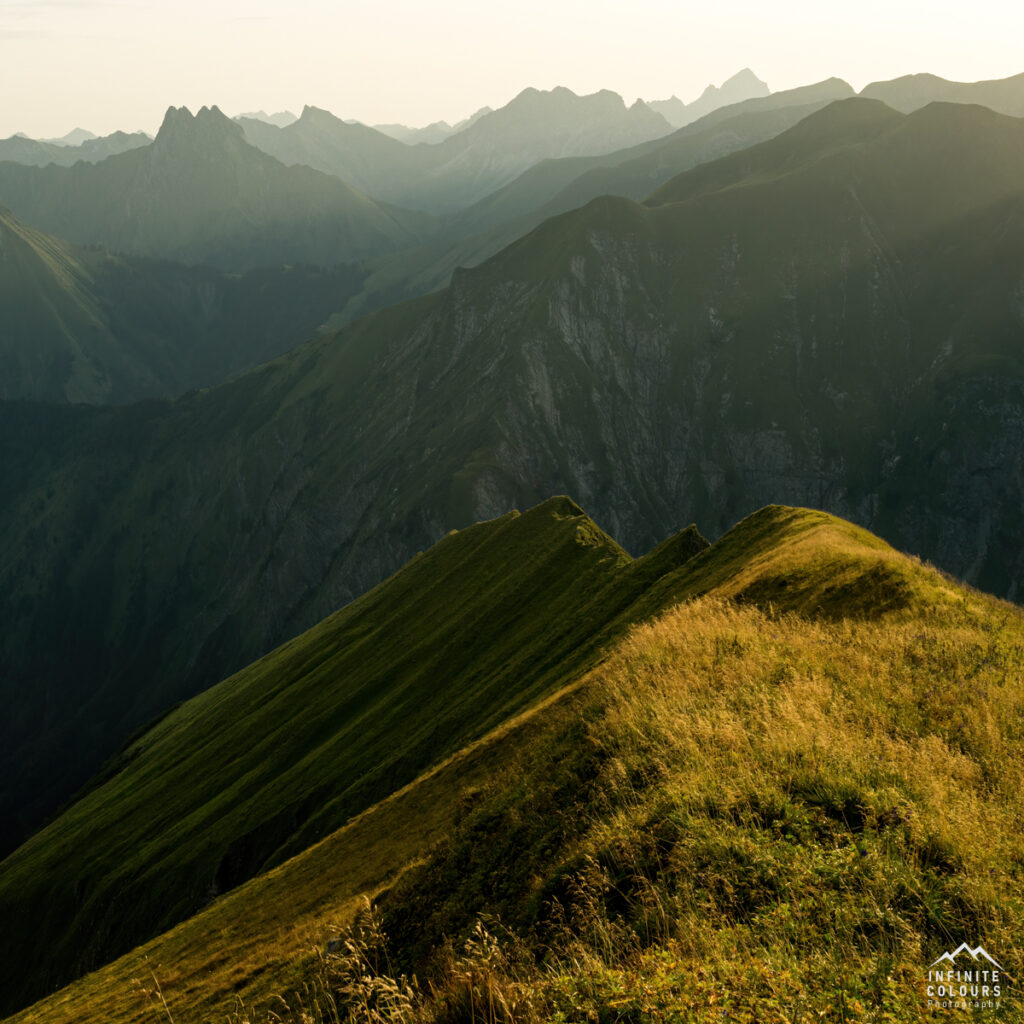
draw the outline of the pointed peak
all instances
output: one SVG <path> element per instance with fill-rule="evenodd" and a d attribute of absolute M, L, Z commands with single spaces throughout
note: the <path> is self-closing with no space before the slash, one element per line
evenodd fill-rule
<path fill-rule="evenodd" d="M 195 117 L 196 124 L 205 125 L 233 126 L 234 122 L 223 113 L 217 105 L 202 106 Z"/>
<path fill-rule="evenodd" d="M 326 109 L 307 104 L 303 108 L 302 112 L 299 118 L 299 123 L 308 125 L 313 124 L 343 124 L 347 123 Z"/>
<path fill-rule="evenodd" d="M 708 106 L 712 103 L 720 106 L 770 95 L 770 88 L 748 68 L 744 68 L 724 81 L 721 86 L 708 85 L 699 98 L 694 102 L 694 106 L 701 105 Z"/>
<path fill-rule="evenodd" d="M 210 139 L 236 136 L 240 138 L 245 137 L 241 126 L 224 115 L 216 104 L 208 107 L 204 106 L 194 115 L 184 106 L 179 108 L 169 107 L 156 137 L 156 142 L 163 145 L 176 140 L 202 138 Z"/>
<path fill-rule="evenodd" d="M 723 88 L 728 85 L 734 85 L 745 84 L 767 86 L 749 67 L 745 67 L 725 81 L 723 84 Z"/>
<path fill-rule="evenodd" d="M 172 130 L 181 125 L 191 123 L 194 119 L 190 111 L 186 106 L 178 107 L 170 106 L 167 110 L 158 133 L 158 137 L 163 134 L 168 130 Z"/>
<path fill-rule="evenodd" d="M 582 508 L 567 495 L 557 495 L 549 498 L 535 506 L 528 511 L 538 515 L 551 515 L 561 517 L 577 517 L 586 515 Z"/>

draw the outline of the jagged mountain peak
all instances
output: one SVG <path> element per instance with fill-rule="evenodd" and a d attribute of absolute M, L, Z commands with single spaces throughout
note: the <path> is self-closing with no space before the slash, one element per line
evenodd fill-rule
<path fill-rule="evenodd" d="M 744 69 L 724 81 L 721 86 L 708 85 L 703 92 L 697 103 L 713 99 L 722 105 L 755 97 L 769 95 L 770 91 L 766 83 L 761 80 L 748 68 Z"/>
<path fill-rule="evenodd" d="M 204 106 L 194 116 L 187 106 L 177 107 L 169 107 L 156 137 L 156 144 L 161 145 L 177 142 L 185 138 L 196 140 L 203 138 L 210 140 L 218 138 L 236 138 L 244 141 L 244 131 L 241 126 L 229 118 L 216 105 Z"/>
<path fill-rule="evenodd" d="M 613 91 L 605 89 L 599 90 L 591 94 L 581 95 L 564 86 L 557 86 L 549 90 L 540 90 L 534 87 L 527 87 L 503 108 L 491 113 L 498 113 L 522 110 L 531 112 L 542 109 L 562 108 L 584 104 L 625 110 L 626 106 L 621 96 Z"/>
<path fill-rule="evenodd" d="M 305 104 L 297 122 L 306 124 L 315 123 L 329 123 L 333 124 L 338 123 L 345 124 L 345 122 L 330 111 L 310 104 Z"/>

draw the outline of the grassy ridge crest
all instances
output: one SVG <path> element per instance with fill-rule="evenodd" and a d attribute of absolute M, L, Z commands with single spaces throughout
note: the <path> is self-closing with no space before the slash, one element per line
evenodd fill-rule
<path fill-rule="evenodd" d="M 1016 864 L 1023 863 L 1019 717 L 1023 710 L 1024 624 L 1019 609 L 964 587 L 849 523 L 815 511 L 775 506 L 760 510 L 708 549 L 681 559 L 671 540 L 644 559 L 630 560 L 565 498 L 520 517 L 513 516 L 448 537 L 440 548 L 473 547 L 524 524 L 558 536 L 645 579 L 643 588 L 620 608 L 605 656 L 565 661 L 547 697 L 395 793 L 319 843 L 221 899 L 171 932 L 13 1019 L 20 1021 L 88 1019 L 89 1008 L 109 1004 L 111 1021 L 143 1021 L 152 1010 L 144 991 L 126 994 L 125 982 L 155 964 L 169 1004 L 190 1019 L 224 1019 L 235 995 L 282 1012 L 270 996 L 313 984 L 338 998 L 337 964 L 305 951 L 324 944 L 355 913 L 361 892 L 378 896 L 396 964 L 462 993 L 439 957 L 446 941 L 471 937 L 478 913 L 498 914 L 550 968 L 505 967 L 492 978 L 508 998 L 530 999 L 549 1016 L 624 1001 L 645 1021 L 683 1002 L 734 1007 L 738 1020 L 809 1020 L 844 991 L 849 1021 L 920 1018 L 916 966 L 958 935 L 989 943 L 1012 963 L 1021 955 L 1020 916 L 1010 895 Z M 425 988 L 418 1007 L 428 1020 L 447 1019 Z M 569 916 L 561 927 L 551 915 L 558 904 Z M 968 685 L 974 700 L 956 699 Z"/>

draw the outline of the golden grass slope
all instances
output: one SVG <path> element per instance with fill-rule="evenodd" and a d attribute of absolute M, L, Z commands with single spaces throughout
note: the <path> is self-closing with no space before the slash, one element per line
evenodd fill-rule
<path fill-rule="evenodd" d="M 239 1003 L 259 1002 L 252 1020 L 302 1020 L 268 994 L 301 991 L 307 1010 L 339 998 L 336 958 L 313 955 L 350 917 L 362 892 L 379 897 L 396 963 L 422 972 L 408 1010 L 422 1021 L 471 1019 L 482 986 L 522 1020 L 854 1022 L 927 1020 L 927 965 L 962 941 L 985 945 L 1013 977 L 1024 976 L 1024 684 L 1024 620 L 1019 609 L 963 587 L 847 523 L 821 513 L 775 507 L 757 513 L 659 584 L 672 606 L 637 626 L 591 673 L 353 821 L 314 848 L 223 898 L 178 928 L 15 1017 L 15 1021 L 167 1020 L 164 1006 L 154 1001 L 153 970 L 175 1021 L 225 1021 Z M 531 956 L 492 958 L 485 975 L 438 956 L 446 936 L 461 944 L 482 914 L 497 914 Z M 991 1020 L 1024 1020 L 1024 999 L 1013 987 Z"/>

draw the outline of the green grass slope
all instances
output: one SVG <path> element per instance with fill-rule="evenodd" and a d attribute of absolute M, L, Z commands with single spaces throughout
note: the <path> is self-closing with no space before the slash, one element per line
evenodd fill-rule
<path fill-rule="evenodd" d="M 92 164 L 81 162 L 71 167 L 31 167 L 9 162 L 0 163 L 0 202 L 33 227 L 82 244 L 98 244 L 136 255 L 207 264 L 235 271 L 270 265 L 309 263 L 329 266 L 398 250 L 421 241 L 433 228 L 429 217 L 380 204 L 336 178 L 304 167 L 287 167 L 246 142 L 241 128 L 214 107 L 193 115 L 185 108 L 169 110 L 154 143 Z"/>
<path fill-rule="evenodd" d="M 0 614 L 10 627 L 0 639 L 0 688 L 20 714 L 0 727 L 0 822 L 55 803 L 106 755 L 153 714 L 223 678 L 373 585 L 450 529 L 564 492 L 575 493 L 631 551 L 647 550 L 684 519 L 702 522 L 715 537 L 751 507 L 777 502 L 828 508 L 995 592 L 1014 596 L 1024 575 L 1018 536 L 1024 438 L 1020 269 L 1024 264 L 1024 123 L 974 106 L 935 105 L 904 117 L 874 101 L 852 100 L 822 110 L 771 141 L 688 172 L 645 205 L 607 197 L 546 223 L 479 267 L 458 273 L 445 292 L 383 311 L 226 385 L 165 406 L 89 414 L 0 407 Z"/>
<path fill-rule="evenodd" d="M 0 399 L 31 399 L 62 402 L 119 403 L 155 397 L 174 397 L 193 387 L 215 384 L 275 356 L 306 339 L 360 287 L 364 274 L 356 266 L 274 268 L 237 274 L 113 254 L 106 251 L 73 246 L 24 225 L 0 207 L 0 301 L 5 315 L 0 339 Z"/>
<path fill-rule="evenodd" d="M 620 616 L 653 581 L 707 545 L 693 530 L 635 562 L 567 499 L 552 499 L 521 516 L 515 514 L 450 535 L 373 591 L 302 636 L 170 714 L 121 751 L 92 790 L 0 864 L 0 914 L 8 925 L 0 945 L 0 988 L 9 1009 L 110 959 L 198 910 L 217 895 L 306 847 L 553 689 L 590 663 L 610 631 L 624 628 Z"/>
<path fill-rule="evenodd" d="M 820 512 L 773 506 L 746 518 L 714 545 L 684 562 L 662 550 L 652 583 L 622 615 L 634 628 L 608 641 L 600 661 L 568 663 L 551 697 L 462 750 L 303 853 L 225 896 L 180 926 L 12 1018 L 21 1024 L 102 1019 L 119 1024 L 156 1020 L 286 1022 L 399 1019 L 408 1020 L 734 1020 L 772 1024 L 824 1020 L 909 1022 L 927 1019 L 927 966 L 963 941 L 986 946 L 1012 976 L 1024 959 L 1024 920 L 1016 882 L 1024 856 L 1020 716 L 1024 708 L 1024 621 L 1020 609 L 962 586 L 851 524 Z M 362 915 L 354 949 L 325 952 L 356 913 L 361 893 L 374 897 L 386 936 Z M 989 1020 L 1020 1020 L 1019 994 L 1012 983 Z"/>

